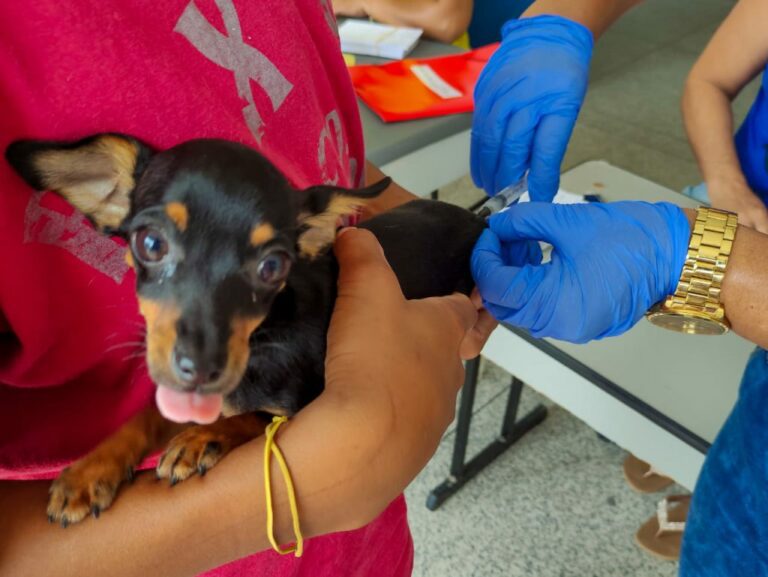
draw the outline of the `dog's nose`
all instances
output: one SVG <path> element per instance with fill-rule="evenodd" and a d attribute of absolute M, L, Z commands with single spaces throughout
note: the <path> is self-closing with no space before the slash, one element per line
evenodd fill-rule
<path fill-rule="evenodd" d="M 202 370 L 190 356 L 176 350 L 174 351 L 173 360 L 174 369 L 177 375 L 183 382 L 194 386 L 198 386 L 215 381 L 220 377 L 220 372 L 216 370 Z"/>

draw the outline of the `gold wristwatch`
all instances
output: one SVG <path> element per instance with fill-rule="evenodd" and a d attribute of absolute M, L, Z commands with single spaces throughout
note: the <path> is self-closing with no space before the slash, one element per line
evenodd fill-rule
<path fill-rule="evenodd" d="M 718 335 L 726 333 L 730 328 L 720 297 L 721 287 L 737 229 L 737 218 L 735 214 L 711 208 L 699 207 L 682 273 L 675 292 L 653 307 L 646 314 L 648 320 L 655 325 L 682 333 L 702 335 Z"/>

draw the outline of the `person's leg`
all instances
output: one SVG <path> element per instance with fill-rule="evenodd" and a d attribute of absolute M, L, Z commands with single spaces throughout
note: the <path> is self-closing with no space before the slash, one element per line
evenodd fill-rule
<path fill-rule="evenodd" d="M 768 575 L 768 352 L 758 348 L 750 358 L 742 382 L 739 399 L 709 452 L 695 489 L 683 540 L 680 570 L 681 577 L 735 577 Z"/>

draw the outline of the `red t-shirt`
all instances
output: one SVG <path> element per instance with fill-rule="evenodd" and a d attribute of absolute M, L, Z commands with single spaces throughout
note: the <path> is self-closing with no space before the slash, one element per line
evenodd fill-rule
<path fill-rule="evenodd" d="M 298 187 L 327 182 L 353 187 L 361 182 L 364 165 L 362 133 L 356 103 L 340 52 L 330 0 L 84 0 L 10 1 L 0 3 L 0 151 L 17 138 L 74 139 L 105 131 L 129 133 L 161 149 L 195 137 L 220 137 L 254 146 L 270 158 Z M 152 400 L 154 390 L 139 354 L 143 323 L 138 315 L 133 274 L 123 260 L 124 246 L 94 231 L 81 215 L 56 195 L 35 193 L 0 159 L 0 479 L 47 479 L 97 444 Z M 412 547 L 402 497 L 366 529 L 311 539 L 301 560 L 266 552 L 216 570 L 210 575 L 383 576 L 399 577 L 410 574 Z"/>

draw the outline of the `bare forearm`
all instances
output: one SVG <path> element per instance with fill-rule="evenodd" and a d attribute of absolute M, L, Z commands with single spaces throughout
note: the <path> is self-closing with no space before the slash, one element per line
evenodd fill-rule
<path fill-rule="evenodd" d="M 413 26 L 423 28 L 427 36 L 445 42 L 452 42 L 467 30 L 472 14 L 472 0 L 360 0 L 360 4 L 367 15 L 378 21 L 398 25 Z"/>
<path fill-rule="evenodd" d="M 390 186 L 378 197 L 369 202 L 363 210 L 363 219 L 367 219 L 380 213 L 415 199 L 419 197 L 393 182 Z M 384 178 L 385 174 L 377 167 L 370 162 L 366 162 L 366 185 L 372 184 Z"/>
<path fill-rule="evenodd" d="M 764 290 L 768 283 L 768 236 L 747 227 L 739 226 L 722 289 L 722 300 L 729 320 L 735 332 L 762 347 L 768 348 L 768 293 Z"/>
<path fill-rule="evenodd" d="M 228 541 L 225 535 L 212 534 L 211 530 L 221 519 L 209 510 L 210 519 L 205 519 L 203 513 L 208 508 L 210 495 L 200 488 L 218 484 L 219 475 L 211 476 L 212 482 L 190 481 L 170 490 L 167 486 L 154 482 L 150 474 L 141 474 L 134 485 L 121 493 L 112 508 L 96 520 L 88 520 L 64 530 L 57 525 L 49 525 L 45 519 L 48 482 L 3 483 L 0 487 L 0 503 L 5 521 L 0 529 L 0 576 L 21 577 L 44 575 L 76 576 L 81 575 L 131 577 L 143 575 L 191 576 L 215 565 L 217 560 L 233 558 L 232 547 L 234 541 Z M 264 546 L 257 538 L 254 546 Z"/>
<path fill-rule="evenodd" d="M 632 7 L 638 4 L 642 0 L 537 0 L 523 13 L 522 18 L 546 14 L 562 16 L 571 20 L 578 22 L 588 28 L 592 32 L 595 39 L 599 38 L 613 23 Z"/>
<path fill-rule="evenodd" d="M 742 0 L 735 7 L 717 31 L 693 67 L 687 79 L 682 104 L 684 120 L 689 139 L 705 179 L 717 189 L 746 186 L 733 141 L 733 120 L 731 102 L 746 84 L 762 70 L 768 57 L 768 41 L 755 23 L 764 21 L 768 14 L 768 5 L 761 0 Z"/>
<path fill-rule="evenodd" d="M 739 226 L 722 287 L 721 298 L 728 319 L 734 332 L 746 339 L 764 348 L 768 348 L 768 293 L 764 290 L 768 283 L 768 236 L 744 226 Z M 686 209 L 685 212 L 692 227 L 697 214 L 694 210 Z"/>
<path fill-rule="evenodd" d="M 0 577 L 36 577 L 40 575 L 107 577 L 145 577 L 150 574 L 171 577 L 189 577 L 269 547 L 266 534 L 262 458 L 263 441 L 258 439 L 231 453 L 203 478 L 192 478 L 171 488 L 165 483 L 155 481 L 153 472 L 140 474 L 135 483 L 121 491 L 113 506 L 96 520 L 88 519 L 65 530 L 45 520 L 48 482 L 0 483 L 0 508 L 3 512 L 3 522 L 0 526 Z M 280 445 L 291 468 L 297 489 L 304 533 L 306 537 L 361 526 L 383 509 L 387 501 L 369 494 L 363 462 L 370 459 L 362 455 L 371 445 L 359 430 L 355 433 L 328 416 L 343 414 L 336 410 L 329 414 L 321 401 L 296 417 L 279 435 Z M 281 477 L 275 466 L 272 474 L 276 516 L 276 533 L 284 543 L 292 540 L 287 502 Z M 369 421 L 367 431 L 376 429 Z"/>
<path fill-rule="evenodd" d="M 686 82 L 682 104 L 684 122 L 690 143 L 696 157 L 705 181 L 711 184 L 716 183 L 746 185 L 733 141 L 733 119 L 730 98 L 722 89 L 704 79 L 692 74 Z"/>

